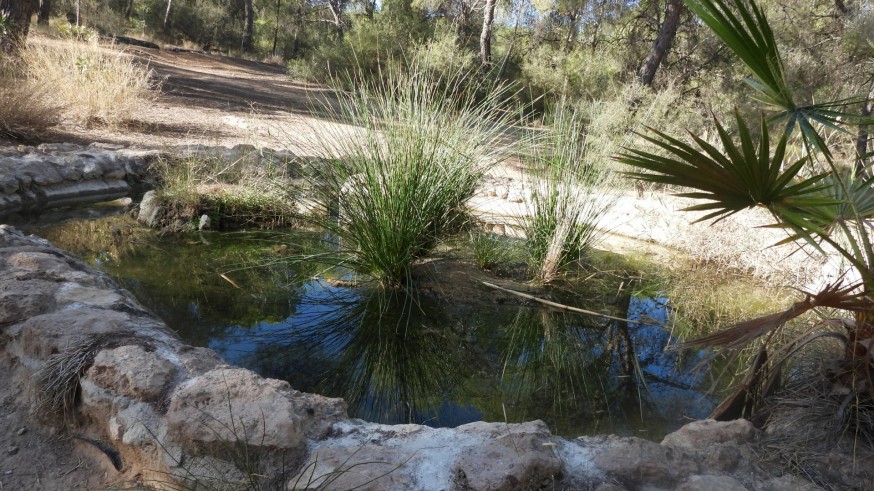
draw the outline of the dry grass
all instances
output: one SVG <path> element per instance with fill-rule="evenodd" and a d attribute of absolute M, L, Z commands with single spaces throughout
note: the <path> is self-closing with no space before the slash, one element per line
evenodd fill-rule
<path fill-rule="evenodd" d="M 141 106 L 155 97 L 154 85 L 150 80 L 150 70 L 134 62 L 130 56 L 110 45 L 69 40 L 40 43 L 32 43 L 22 54 L 24 70 L 30 82 L 39 87 L 52 88 L 45 98 L 49 103 L 64 108 L 64 114 L 75 121 L 88 125 L 96 123 L 113 126 L 130 119 Z"/>
<path fill-rule="evenodd" d="M 33 376 L 32 385 L 33 391 L 33 409 L 35 414 L 45 421 L 56 421 L 67 422 L 71 420 L 77 395 L 80 378 L 93 361 L 96 354 L 104 348 L 116 347 L 126 343 L 134 343 L 135 337 L 125 334 L 108 334 L 88 337 L 72 343 L 60 352 L 49 357 L 44 364 Z"/>
<path fill-rule="evenodd" d="M 21 61 L 8 57 L 0 56 L 0 135 L 23 139 L 31 139 L 39 137 L 52 127 L 58 124 L 59 120 L 60 108 L 49 101 L 49 87 L 38 84 L 19 75 Z"/>
<path fill-rule="evenodd" d="M 786 467 L 792 473 L 803 476 L 826 489 L 870 489 L 874 479 L 874 404 L 870 397 L 835 383 L 830 376 L 841 368 L 834 361 L 839 359 L 843 349 L 842 344 L 831 340 L 820 340 L 803 354 L 785 375 L 786 383 L 776 396 L 770 399 L 760 413 L 766 417 L 766 432 L 762 441 L 764 459 Z"/>

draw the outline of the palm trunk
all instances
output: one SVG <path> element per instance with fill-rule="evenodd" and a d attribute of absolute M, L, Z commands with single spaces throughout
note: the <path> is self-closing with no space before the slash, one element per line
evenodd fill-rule
<path fill-rule="evenodd" d="M 491 47 L 491 32 L 494 19 L 494 13 L 496 2 L 496 0 L 486 0 L 483 24 L 480 40 L 480 50 L 481 60 L 484 66 L 490 65 L 492 60 Z"/>
<path fill-rule="evenodd" d="M 664 60 L 672 45 L 678 29 L 680 16 L 683 8 L 683 4 L 682 0 L 667 0 L 664 20 L 662 24 L 658 35 L 653 45 L 638 72 L 638 78 L 640 82 L 647 86 L 651 86 L 657 71 L 659 67 Z"/>

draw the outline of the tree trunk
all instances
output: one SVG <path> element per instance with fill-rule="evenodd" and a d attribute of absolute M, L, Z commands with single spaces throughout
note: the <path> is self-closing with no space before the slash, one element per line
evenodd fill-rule
<path fill-rule="evenodd" d="M 0 49 L 5 50 L 13 49 L 24 45 L 27 37 L 34 6 L 32 0 L 0 0 L 0 20 L 5 26 L 5 35 L 3 30 L 0 30 Z"/>
<path fill-rule="evenodd" d="M 869 125 L 860 125 L 858 131 L 856 146 L 857 157 L 855 167 L 855 174 L 857 177 L 862 176 L 867 171 L 869 158 L 868 157 L 869 147 L 868 143 L 869 139 L 868 131 Z M 867 97 L 863 104 L 862 111 L 862 116 L 866 117 L 870 117 L 874 111 L 874 78 L 872 78 Z"/>
<path fill-rule="evenodd" d="M 133 12 L 134 0 L 128 0 L 127 5 L 125 12 L 125 19 L 129 21 L 131 17 Z"/>
<path fill-rule="evenodd" d="M 253 0 L 244 0 L 244 28 L 241 45 L 242 52 L 247 53 L 252 52 L 252 45 L 254 25 L 254 15 Z"/>
<path fill-rule="evenodd" d="M 491 45 L 491 32 L 494 19 L 494 13 L 496 2 L 496 0 L 486 0 L 486 1 L 482 31 L 480 37 L 480 50 L 481 60 L 484 66 L 490 65 L 492 60 Z"/>
<path fill-rule="evenodd" d="M 276 56 L 276 51 L 278 40 L 279 25 L 280 19 L 280 14 L 281 0 L 277 0 L 276 4 L 274 28 L 274 35 L 272 49 L 272 56 Z"/>
<path fill-rule="evenodd" d="M 51 0 L 40 0 L 39 6 L 38 17 L 38 25 L 48 25 L 51 12 L 52 6 Z"/>
<path fill-rule="evenodd" d="M 659 33 L 653 45 L 638 72 L 638 78 L 640 82 L 647 86 L 651 86 L 658 68 L 664 60 L 672 45 L 679 25 L 680 15 L 684 7 L 682 0 L 667 0 L 664 20 L 660 28 Z"/>
<path fill-rule="evenodd" d="M 329 0 L 327 3 L 333 18 L 333 22 L 335 26 L 336 33 L 338 38 L 343 38 L 343 19 L 342 14 L 345 7 L 346 0 Z"/>
<path fill-rule="evenodd" d="M 169 25 L 169 21 L 172 4 L 172 0 L 167 0 L 167 8 L 165 14 L 163 25 L 163 27 L 165 31 L 167 30 Z"/>

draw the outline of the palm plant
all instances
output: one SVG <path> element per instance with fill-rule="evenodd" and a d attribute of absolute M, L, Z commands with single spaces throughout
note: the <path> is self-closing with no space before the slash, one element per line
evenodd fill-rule
<path fill-rule="evenodd" d="M 685 344 L 689 346 L 721 346 L 738 350 L 759 338 L 764 338 L 742 384 L 714 412 L 714 417 L 735 417 L 751 407 L 757 390 L 764 390 L 778 378 L 782 363 L 808 343 L 825 337 L 841 339 L 845 354 L 832 378 L 847 398 L 842 408 L 874 405 L 874 252 L 870 227 L 874 212 L 874 190 L 869 179 L 858 177 L 839 160 L 824 137 L 826 131 L 847 131 L 850 124 L 868 124 L 867 120 L 846 110 L 854 100 L 809 104 L 798 101 L 786 79 L 778 47 L 763 11 L 753 0 L 684 0 L 688 7 L 710 27 L 753 73 L 746 81 L 753 90 L 753 98 L 764 106 L 758 137 L 753 136 L 749 123 L 736 113 L 734 131 L 730 131 L 716 117 L 717 145 L 693 135 L 691 144 L 656 131 L 644 137 L 658 149 L 658 153 L 629 148 L 615 158 L 637 169 L 626 173 L 639 180 L 691 188 L 677 195 L 707 201 L 686 209 L 709 212 L 700 220 L 719 219 L 749 207 L 764 207 L 773 215 L 773 226 L 788 230 L 787 242 L 798 241 L 830 253 L 839 254 L 851 267 L 840 279 L 782 311 L 742 323 Z M 854 317 L 843 322 L 846 332 L 827 329 L 824 322 L 774 348 L 767 341 L 775 341 L 788 321 L 819 307 L 834 308 L 853 313 Z M 788 158 L 787 144 L 800 141 L 803 156 L 793 161 Z"/>

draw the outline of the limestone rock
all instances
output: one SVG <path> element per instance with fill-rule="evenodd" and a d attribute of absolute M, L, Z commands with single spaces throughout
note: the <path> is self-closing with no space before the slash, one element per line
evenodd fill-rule
<path fill-rule="evenodd" d="M 696 475 L 691 477 L 678 486 L 675 491 L 748 491 L 748 488 L 734 478 L 727 476 L 703 475 Z"/>
<path fill-rule="evenodd" d="M 667 446 L 688 449 L 702 448 L 715 444 L 731 442 L 736 443 L 743 443 L 751 441 L 758 431 L 748 420 L 739 419 L 732 421 L 723 422 L 712 420 L 703 420 L 690 423 L 663 438 L 662 444 Z"/>
<path fill-rule="evenodd" d="M 311 395 L 309 410 L 303 410 L 300 401 L 293 400 L 301 395 L 289 387 L 288 383 L 272 379 L 265 379 L 248 370 L 224 366 L 212 370 L 200 376 L 187 380 L 174 391 L 166 417 L 170 429 L 179 439 L 204 444 L 240 441 L 247 441 L 252 445 L 285 449 L 300 448 L 305 445 L 305 431 L 321 416 L 337 412 L 338 400 Z"/>
<path fill-rule="evenodd" d="M 136 345 L 128 345 L 99 352 L 87 372 L 86 377 L 98 385 L 108 389 L 116 394 L 144 401 L 153 401 L 158 399 L 169 385 L 176 370 L 175 365 L 154 352 L 146 351 L 143 347 Z"/>
<path fill-rule="evenodd" d="M 363 423 L 337 423 L 331 438 L 316 445 L 302 471 L 289 481 L 288 489 L 349 489 L 357 486 L 372 490 L 433 490 L 456 489 L 495 490 L 537 489 L 561 474 L 562 465 L 551 445 L 553 439 L 544 423 L 537 421 L 517 425 L 477 422 L 450 429 L 437 429 L 416 425 L 383 425 Z"/>
<path fill-rule="evenodd" d="M 139 206 L 139 213 L 137 219 L 139 222 L 149 227 L 156 227 L 159 223 L 164 214 L 164 208 L 162 207 L 158 198 L 154 191 L 150 191 L 145 193 Z"/>
<path fill-rule="evenodd" d="M 576 441 L 598 447 L 593 460 L 596 467 L 605 473 L 607 477 L 617 480 L 630 489 L 636 489 L 643 485 L 656 486 L 670 488 L 686 477 L 699 472 L 699 465 L 694 458 L 682 450 L 637 438 L 620 438 L 613 435 L 603 437 L 582 437 Z"/>

